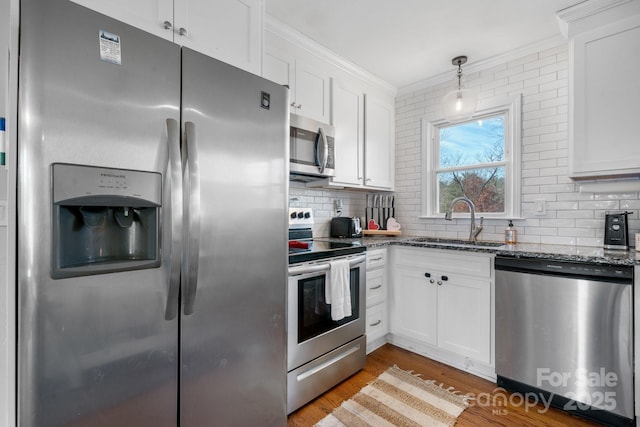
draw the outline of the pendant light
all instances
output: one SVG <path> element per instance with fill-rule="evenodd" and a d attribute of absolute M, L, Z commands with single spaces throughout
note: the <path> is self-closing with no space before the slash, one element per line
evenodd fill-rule
<path fill-rule="evenodd" d="M 473 90 L 461 88 L 461 82 L 462 72 L 461 65 L 467 62 L 467 56 L 458 56 L 452 59 L 452 64 L 458 66 L 457 73 L 458 85 L 456 89 L 446 94 L 442 100 L 442 106 L 445 117 L 447 121 L 457 121 L 471 118 L 476 109 L 477 101 L 477 97 Z"/>

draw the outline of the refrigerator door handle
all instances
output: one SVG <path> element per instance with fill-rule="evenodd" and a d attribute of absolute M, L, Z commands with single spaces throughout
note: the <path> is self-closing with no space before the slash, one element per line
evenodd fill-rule
<path fill-rule="evenodd" d="M 197 287 L 199 252 L 200 220 L 200 180 L 196 130 L 194 122 L 185 122 L 185 137 L 183 143 L 183 154 L 182 158 L 185 189 L 184 190 L 185 228 L 185 244 L 183 248 L 183 270 L 184 308 L 184 315 L 191 315 L 194 311 Z"/>
<path fill-rule="evenodd" d="M 170 234 L 166 239 L 170 244 L 169 270 L 168 274 L 169 282 L 167 300 L 165 311 L 165 320 L 172 320 L 177 316 L 179 298 L 182 249 L 183 194 L 182 181 L 182 169 L 180 149 L 180 134 L 178 122 L 174 119 L 166 119 L 168 141 L 167 142 L 168 156 L 166 176 L 169 181 L 168 195 L 169 199 L 166 206 L 169 214 L 164 216 L 170 218 Z"/>

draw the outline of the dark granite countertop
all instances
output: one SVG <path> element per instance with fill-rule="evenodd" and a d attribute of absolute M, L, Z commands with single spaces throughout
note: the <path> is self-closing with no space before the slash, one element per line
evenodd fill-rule
<path fill-rule="evenodd" d="M 436 242 L 430 241 L 415 241 L 425 237 L 407 236 L 377 236 L 371 237 L 367 236 L 359 239 L 322 238 L 322 240 L 349 242 L 371 249 L 393 245 L 465 251 L 469 252 L 490 253 L 502 256 L 529 258 L 549 259 L 563 261 L 583 262 L 612 265 L 640 265 L 640 252 L 636 252 L 633 248 L 628 251 L 607 251 L 602 248 L 581 246 L 571 246 L 540 244 L 519 243 L 514 245 L 486 246 L 475 246 L 453 242 L 440 241 Z"/>

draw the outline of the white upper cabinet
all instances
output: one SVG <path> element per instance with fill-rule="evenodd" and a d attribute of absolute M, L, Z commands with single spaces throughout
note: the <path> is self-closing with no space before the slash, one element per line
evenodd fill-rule
<path fill-rule="evenodd" d="M 356 84 L 351 84 L 341 79 L 334 79 L 332 86 L 332 123 L 336 130 L 336 175 L 330 180 L 329 185 L 371 189 L 392 190 L 394 179 L 394 154 L 395 150 L 394 137 L 394 107 L 391 100 L 385 102 L 382 98 L 367 94 Z"/>
<path fill-rule="evenodd" d="M 174 27 L 178 29 L 178 35 L 181 28 L 186 28 L 186 34 L 177 42 L 194 50 L 204 53 L 245 70 L 260 74 L 260 69 L 262 49 L 263 11 L 263 0 L 175 0 L 175 6 Z"/>
<path fill-rule="evenodd" d="M 365 186 L 386 189 L 393 189 L 394 181 L 394 156 L 395 150 L 394 135 L 395 131 L 394 108 L 393 104 L 375 96 L 367 95 L 365 99 L 365 168 Z"/>
<path fill-rule="evenodd" d="M 173 0 L 140 0 L 132 2 L 125 0 L 97 1 L 98 0 L 71 0 L 77 3 L 108 16 L 166 39 L 173 41 Z"/>
<path fill-rule="evenodd" d="M 324 63 L 311 59 L 301 59 L 286 51 L 275 49 L 267 46 L 264 57 L 263 72 L 263 77 L 283 85 L 287 85 L 290 89 L 290 112 L 325 123 L 329 123 L 330 115 L 330 75 Z"/>
<path fill-rule="evenodd" d="M 335 156 L 336 160 L 335 175 L 332 179 L 333 183 L 358 186 L 363 184 L 364 176 L 364 95 L 363 91 L 356 86 L 334 79 L 332 83 L 332 123 L 335 128 L 335 139 L 340 142 L 335 147 Z"/>
<path fill-rule="evenodd" d="M 640 141 L 637 128 L 638 112 L 637 101 L 640 97 L 640 81 L 634 75 L 635 70 L 640 69 L 640 28 L 640 15 L 634 15 L 576 35 L 570 42 L 569 160 L 569 175 L 573 178 L 586 178 L 636 176 L 640 175 Z"/>
<path fill-rule="evenodd" d="M 306 186 L 362 189 L 386 191 L 393 190 L 395 170 L 394 165 L 395 143 L 395 99 L 396 89 L 341 58 L 272 18 L 266 16 L 265 51 L 263 62 L 263 77 L 290 87 L 291 112 L 333 125 L 335 129 L 335 174 L 333 178 L 309 182 Z"/>
<path fill-rule="evenodd" d="M 134 2 L 122 0 L 101 1 L 93 0 L 74 0 L 75 2 L 138 28 L 223 61 L 256 74 L 261 72 L 262 35 L 264 7 L 263 0 L 216 0 L 212 2 L 205 0 L 138 0 Z"/>
<path fill-rule="evenodd" d="M 295 65 L 295 85 L 293 88 L 293 95 L 292 99 L 295 103 L 294 107 L 297 114 L 315 119 L 328 124 L 330 117 L 330 74 L 320 61 L 297 59 Z"/>

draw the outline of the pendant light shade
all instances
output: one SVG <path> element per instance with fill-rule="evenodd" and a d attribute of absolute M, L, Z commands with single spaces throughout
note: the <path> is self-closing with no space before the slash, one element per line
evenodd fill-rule
<path fill-rule="evenodd" d="M 444 116 L 447 121 L 456 121 L 471 118 L 476 109 L 477 103 L 477 97 L 474 91 L 461 88 L 461 82 L 462 72 L 461 65 L 467 62 L 467 56 L 458 56 L 452 60 L 452 64 L 458 66 L 457 74 L 458 82 L 458 87 L 444 96 L 442 100 L 442 105 Z"/>

